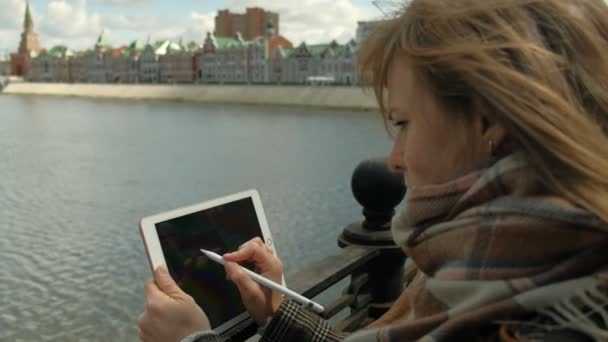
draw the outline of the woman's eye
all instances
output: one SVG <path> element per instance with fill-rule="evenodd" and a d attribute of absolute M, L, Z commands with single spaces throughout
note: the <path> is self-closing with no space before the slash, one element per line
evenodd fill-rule
<path fill-rule="evenodd" d="M 409 121 L 401 120 L 403 121 L 399 121 L 393 122 L 393 126 L 400 128 L 403 128 L 407 126 L 408 122 Z"/>

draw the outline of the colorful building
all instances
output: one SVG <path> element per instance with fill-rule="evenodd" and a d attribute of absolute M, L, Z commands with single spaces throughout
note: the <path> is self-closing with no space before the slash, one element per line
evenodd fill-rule
<path fill-rule="evenodd" d="M 208 32 L 201 52 L 197 53 L 198 59 L 198 70 L 199 82 L 204 83 L 270 83 L 271 56 L 277 48 L 289 49 L 293 47 L 292 43 L 284 37 L 277 35 L 272 22 L 267 22 L 265 35 L 246 42 L 238 32 L 234 37 L 217 37 Z"/>
<path fill-rule="evenodd" d="M 11 74 L 17 76 L 26 76 L 28 73 L 31 59 L 36 56 L 42 51 L 37 34 L 34 30 L 34 23 L 30 12 L 29 1 L 26 4 L 26 10 L 24 20 L 23 30 L 18 51 L 18 52 L 11 55 Z"/>
<path fill-rule="evenodd" d="M 217 32 L 240 28 L 250 31 L 251 39 L 245 39 L 238 30 L 233 36 L 222 36 L 208 32 L 201 47 L 195 41 L 186 45 L 167 40 L 144 44 L 137 39 L 127 46 L 113 48 L 105 31 L 102 31 L 91 49 L 74 53 L 64 46 L 57 46 L 48 51 L 41 50 L 35 33 L 28 4 L 26 9 L 24 28 L 19 50 L 24 53 L 12 54 L 10 63 L 0 60 L 0 75 L 10 67 L 11 71 L 27 72 L 26 80 L 44 82 L 123 83 L 205 83 L 228 84 L 321 84 L 352 85 L 357 84 L 356 62 L 358 44 L 354 39 L 345 44 L 332 43 L 310 45 L 304 42 L 295 48 L 290 41 L 278 34 L 278 16 L 258 8 L 251 8 L 243 15 L 233 15 L 226 11 L 220 11 L 216 20 L 220 20 Z M 369 31 L 375 23 L 360 23 L 359 36 Z M 263 33 L 258 26 L 260 18 L 267 18 Z M 232 21 L 228 28 L 221 28 L 223 19 Z M 243 24 L 249 20 L 255 24 Z M 238 20 L 244 22 L 237 25 Z"/>

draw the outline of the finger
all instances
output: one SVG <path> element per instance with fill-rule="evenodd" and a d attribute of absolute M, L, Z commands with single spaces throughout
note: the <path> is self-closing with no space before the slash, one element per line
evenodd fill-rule
<path fill-rule="evenodd" d="M 264 241 L 258 236 L 257 236 L 252 239 L 239 246 L 239 250 L 242 246 L 243 247 L 248 244 L 254 243 L 260 245 L 264 245 Z"/>
<path fill-rule="evenodd" d="M 256 238 L 245 243 L 235 252 L 225 254 L 224 257 L 227 261 L 237 262 L 248 261 L 252 261 L 258 268 L 266 270 L 269 268 L 277 268 L 272 266 L 277 264 L 278 259 L 268 250 L 260 239 Z"/>
<path fill-rule="evenodd" d="M 263 304 L 255 302 L 257 298 L 259 299 L 263 298 L 263 293 L 260 285 L 253 281 L 247 273 L 243 269 L 241 266 L 233 262 L 228 262 L 225 264 L 225 268 L 228 279 L 234 282 L 238 289 L 241 296 L 242 301 L 246 304 L 254 305 Z"/>
<path fill-rule="evenodd" d="M 257 245 L 264 246 L 265 244 L 261 238 L 259 237 L 255 237 L 238 247 L 239 250 L 249 245 L 255 244 Z"/>
<path fill-rule="evenodd" d="M 141 342 L 146 340 L 146 335 L 147 335 L 145 331 L 147 325 L 148 317 L 145 312 L 139 316 L 138 321 L 138 334 Z"/>
<path fill-rule="evenodd" d="M 166 296 L 158 287 L 155 282 L 154 279 L 151 279 L 145 283 L 145 293 L 146 305 L 148 306 L 153 302 L 159 297 L 162 296 Z"/>
<path fill-rule="evenodd" d="M 166 294 L 173 298 L 181 295 L 184 293 L 179 287 L 173 279 L 165 266 L 160 266 L 155 270 L 154 275 L 154 280 L 159 289 Z"/>

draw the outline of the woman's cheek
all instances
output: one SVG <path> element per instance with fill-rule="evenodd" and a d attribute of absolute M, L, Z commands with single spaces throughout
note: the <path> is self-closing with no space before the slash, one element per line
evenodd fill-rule
<path fill-rule="evenodd" d="M 407 175 L 409 186 L 416 186 L 429 184 L 432 179 L 432 162 L 433 156 L 429 155 L 429 154 L 424 143 L 416 140 L 417 137 L 414 133 L 408 136 L 407 143 L 405 146 L 404 157 L 404 161 L 406 165 Z"/>

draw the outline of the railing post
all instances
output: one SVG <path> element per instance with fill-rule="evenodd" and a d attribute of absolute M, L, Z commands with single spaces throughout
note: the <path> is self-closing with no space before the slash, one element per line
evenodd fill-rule
<path fill-rule="evenodd" d="M 351 312 L 354 317 L 358 311 L 365 310 L 361 306 L 362 302 L 368 302 L 366 318 L 357 324 L 363 325 L 381 316 L 399 296 L 403 290 L 404 282 L 403 266 L 406 258 L 400 247 L 395 245 L 390 230 L 391 219 L 395 212 L 395 208 L 402 200 L 406 191 L 403 175 L 389 170 L 386 159 L 370 159 L 360 163 L 354 171 L 352 178 L 351 185 L 354 197 L 363 207 L 364 220 L 346 226 L 338 238 L 338 246 L 343 247 L 354 245 L 377 249 L 381 252 L 375 259 L 369 262 L 369 266 L 351 276 L 351 284 L 346 291 L 356 291 L 358 298 L 351 307 Z M 367 279 L 363 288 L 355 290 L 357 279 Z"/>

